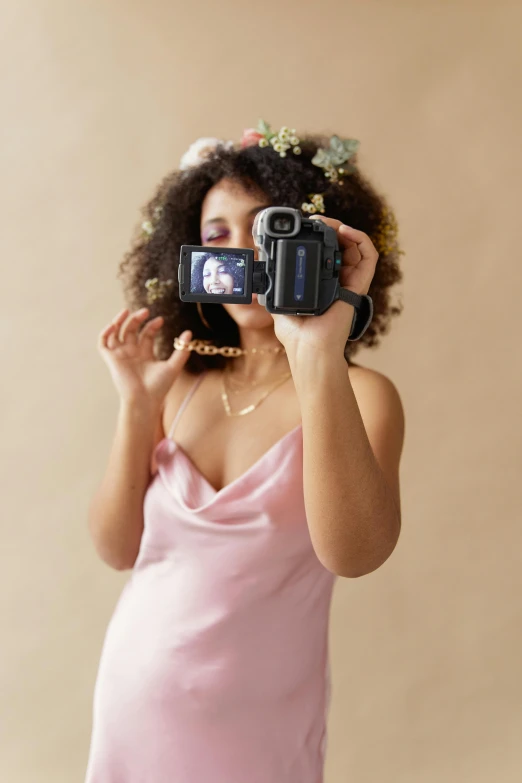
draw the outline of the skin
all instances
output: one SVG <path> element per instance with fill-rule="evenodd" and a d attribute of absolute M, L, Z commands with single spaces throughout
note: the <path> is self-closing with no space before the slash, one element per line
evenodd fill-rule
<path fill-rule="evenodd" d="M 242 357 L 233 360 L 232 369 L 246 377 L 257 379 L 274 377 L 290 367 L 288 356 L 295 367 L 310 361 L 310 356 L 322 357 L 325 343 L 329 345 L 329 355 L 336 356 L 341 364 L 344 347 L 350 330 L 354 308 L 338 300 L 319 318 L 297 318 L 278 314 L 273 315 L 257 302 L 257 297 L 253 295 L 252 305 L 223 304 L 239 327 L 241 347 L 284 345 L 286 353 L 271 361 L 271 357 Z M 349 386 L 356 400 L 372 449 L 392 491 L 398 509 L 400 509 L 399 474 L 399 463 L 404 437 L 404 412 L 399 394 L 393 383 L 381 373 L 353 364 L 349 374 Z M 202 239 L 205 245 L 225 247 L 247 247 L 256 250 L 252 235 L 252 227 L 256 211 L 271 205 L 263 193 L 249 194 L 238 184 L 223 179 L 208 192 L 204 201 L 201 216 Z M 320 219 L 336 231 L 340 248 L 343 254 L 340 284 L 358 294 L 368 293 L 378 258 L 378 253 L 369 236 L 363 232 L 323 215 L 314 215 L 312 219 Z"/>
<path fill-rule="evenodd" d="M 253 295 L 252 305 L 223 305 L 238 324 L 241 347 L 258 347 L 259 341 L 264 339 L 264 345 L 279 343 L 285 348 L 287 356 L 322 354 L 327 346 L 329 354 L 342 356 L 350 331 L 354 310 L 353 306 L 339 300 L 334 302 L 319 318 L 302 318 L 280 314 L 272 314 L 257 304 L 257 297 Z M 207 245 L 215 243 L 223 247 L 247 247 L 255 249 L 252 234 L 252 226 L 255 213 L 268 205 L 262 192 L 255 195 L 247 193 L 240 184 L 224 179 L 218 183 L 208 192 L 202 207 L 201 226 L 202 241 Z M 342 264 L 339 271 L 340 286 L 360 295 L 367 293 L 374 275 L 378 253 L 369 236 L 365 233 L 331 218 L 314 215 L 314 219 L 319 219 L 335 230 L 342 255 Z M 244 375 L 254 376 L 255 366 L 247 355 L 239 359 L 234 369 L 241 369 Z M 259 368 L 261 363 L 256 356 L 254 360 Z"/>
<path fill-rule="evenodd" d="M 287 354 L 244 356 L 230 360 L 233 372 L 260 381 L 281 376 L 283 370 L 289 370 L 289 356 L 300 410 L 310 435 L 306 439 L 305 461 L 312 502 L 319 511 L 313 526 L 321 537 L 323 500 L 313 489 L 317 476 L 319 489 L 327 487 L 339 465 L 345 466 L 338 485 L 352 504 L 355 497 L 359 505 L 359 521 L 345 518 L 345 503 L 342 496 L 331 515 L 340 544 L 333 553 L 337 559 L 332 568 L 342 575 L 361 575 L 377 568 L 390 554 L 390 537 L 381 524 L 383 503 L 376 509 L 371 506 L 386 496 L 386 520 L 391 515 L 389 497 L 393 498 L 394 541 L 399 536 L 394 521 L 400 518 L 399 464 L 404 438 L 404 413 L 400 397 L 393 383 L 382 373 L 356 365 L 346 368 L 342 352 L 351 321 L 350 306 L 337 301 L 319 318 L 299 319 L 267 312 L 254 295 L 251 305 L 215 303 L 215 307 L 224 307 L 238 325 L 241 347 L 285 346 Z M 175 351 L 167 361 L 153 360 L 153 337 L 162 324 L 162 317 L 151 320 L 140 332 L 139 328 L 148 315 L 146 307 L 132 314 L 125 309 L 100 333 L 99 344 L 102 355 L 109 365 L 122 399 L 128 403 L 159 407 L 180 371 L 188 353 Z M 250 194 L 237 184 L 223 180 L 206 193 L 201 216 L 202 241 L 206 246 L 252 248 L 257 255 L 251 231 L 255 213 L 269 205 L 264 193 Z M 343 254 L 343 268 L 340 273 L 340 284 L 360 294 L 368 292 L 378 255 L 368 235 L 321 215 L 322 220 L 336 229 Z M 327 411 L 333 399 L 337 402 L 339 427 L 333 428 L 327 417 L 323 427 L 316 413 Z M 352 563 L 358 538 L 367 544 L 358 563 Z M 328 493 L 328 502 L 336 502 L 336 490 Z M 360 492 L 372 481 L 376 491 Z M 324 382 L 316 383 L 319 371 L 324 375 Z M 379 469 L 369 456 L 369 445 Z M 327 356 L 323 349 L 327 341 L 330 348 Z M 354 477 L 350 486 L 344 476 Z"/>
<path fill-rule="evenodd" d="M 233 294 L 234 279 L 232 275 L 223 270 L 222 262 L 214 258 L 209 258 L 205 263 L 203 270 L 203 285 L 207 293 L 214 293 L 210 289 L 214 287 L 224 288 L 226 294 Z"/>
<path fill-rule="evenodd" d="M 259 211 L 271 205 L 265 194 L 259 192 L 254 195 L 245 191 L 241 185 L 230 180 L 223 179 L 209 190 L 204 199 L 201 212 L 200 226 L 202 241 L 205 246 L 212 247 L 249 248 L 255 250 L 254 259 L 258 259 L 257 250 L 253 240 L 252 229 L 255 216 Z M 237 324 L 240 336 L 240 347 L 244 349 L 283 347 L 274 332 L 274 317 L 257 300 L 257 295 L 253 293 L 251 305 L 224 303 L 216 306 L 224 307 Z M 276 378 L 285 371 L 289 371 L 289 364 L 285 354 L 266 353 L 242 356 L 231 360 L 230 370 L 241 378 L 256 382 L 266 379 Z M 206 305 L 210 311 L 210 305 Z"/>

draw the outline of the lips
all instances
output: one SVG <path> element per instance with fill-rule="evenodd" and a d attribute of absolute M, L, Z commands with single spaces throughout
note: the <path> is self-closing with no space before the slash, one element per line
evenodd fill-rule
<path fill-rule="evenodd" d="M 226 290 L 223 286 L 219 287 L 215 286 L 217 287 L 211 287 L 210 290 L 211 293 L 225 293 Z"/>

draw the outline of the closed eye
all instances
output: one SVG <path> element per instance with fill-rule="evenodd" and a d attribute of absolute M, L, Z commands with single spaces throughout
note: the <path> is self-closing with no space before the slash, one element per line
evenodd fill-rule
<path fill-rule="evenodd" d="M 217 231 L 215 232 L 210 234 L 205 237 L 205 243 L 209 242 L 214 241 L 217 239 L 227 236 L 227 232 L 223 231 Z"/>
<path fill-rule="evenodd" d="M 224 266 L 222 266 L 217 269 L 217 273 L 220 274 L 226 274 L 228 273 L 228 269 Z M 203 275 L 205 277 L 210 276 L 210 271 L 205 271 Z"/>

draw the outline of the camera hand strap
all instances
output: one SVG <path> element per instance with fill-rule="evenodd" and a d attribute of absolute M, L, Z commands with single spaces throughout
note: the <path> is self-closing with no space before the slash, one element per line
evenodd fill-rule
<path fill-rule="evenodd" d="M 354 306 L 354 314 L 350 334 L 347 340 L 352 341 L 358 340 L 364 334 L 372 320 L 373 314 L 373 302 L 370 296 L 366 295 L 359 295 L 347 289 L 339 287 L 339 293 L 338 298 Z"/>

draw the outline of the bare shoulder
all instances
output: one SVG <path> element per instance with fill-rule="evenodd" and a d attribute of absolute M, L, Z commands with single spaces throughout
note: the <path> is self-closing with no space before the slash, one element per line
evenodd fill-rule
<path fill-rule="evenodd" d="M 392 380 L 379 371 L 357 364 L 351 364 L 349 367 L 349 377 L 355 384 L 364 386 L 365 385 L 386 388 L 391 391 L 393 389 L 398 396 L 398 391 Z"/>
<path fill-rule="evenodd" d="M 382 373 L 359 365 L 354 365 L 349 368 L 349 378 L 372 450 L 393 494 L 400 517 L 400 497 L 399 466 L 404 443 L 405 421 L 403 405 L 398 391 L 394 383 Z"/>
<path fill-rule="evenodd" d="M 163 423 L 165 435 L 169 429 L 170 425 L 180 406 L 184 398 L 193 384 L 194 384 L 199 376 L 189 372 L 183 367 L 166 395 L 163 408 Z"/>
<path fill-rule="evenodd" d="M 378 371 L 359 365 L 351 365 L 349 369 L 349 377 L 365 427 L 374 433 L 380 432 L 382 437 L 387 437 L 391 447 L 400 455 L 403 446 L 405 426 L 405 418 L 403 405 L 398 389 L 389 377 Z"/>
<path fill-rule="evenodd" d="M 172 387 L 172 392 L 176 394 L 179 389 L 188 389 L 196 381 L 200 374 L 195 374 L 188 371 L 183 367 L 180 372 L 175 382 Z"/>
<path fill-rule="evenodd" d="M 198 376 L 190 373 L 183 368 L 172 385 L 167 394 L 164 401 L 161 415 L 158 421 L 154 443 L 155 448 L 162 440 L 166 438 L 171 426 L 171 424 L 185 396 L 192 385 L 196 380 Z M 150 466 L 151 474 L 154 475 L 157 471 L 157 466 L 154 449 L 151 458 Z"/>

